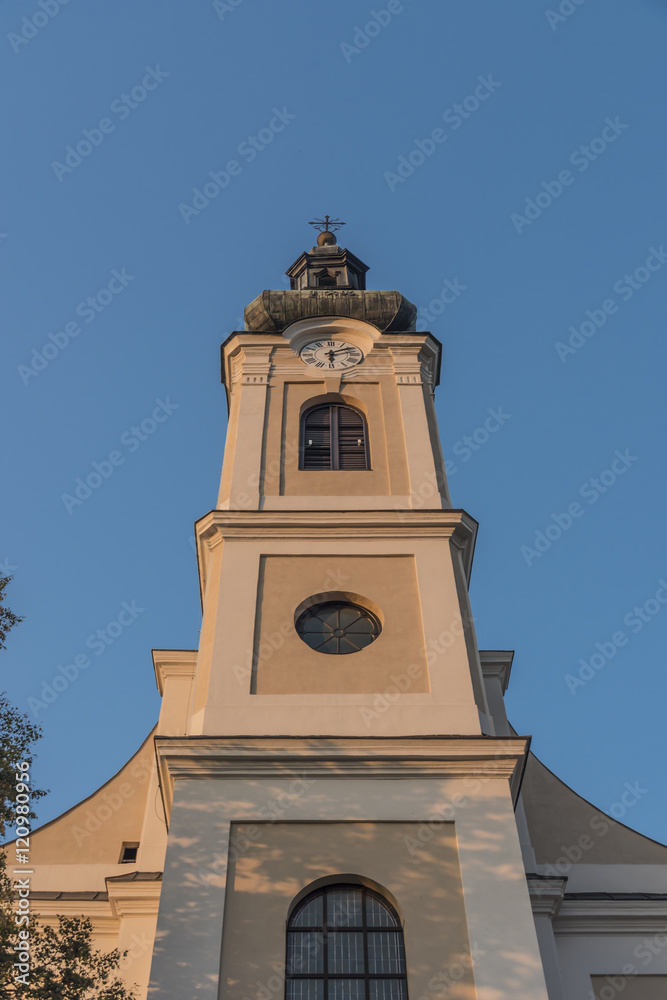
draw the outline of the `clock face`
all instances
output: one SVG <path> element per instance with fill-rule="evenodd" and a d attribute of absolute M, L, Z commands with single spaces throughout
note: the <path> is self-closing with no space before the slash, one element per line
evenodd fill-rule
<path fill-rule="evenodd" d="M 349 343 L 339 340 L 332 340 L 324 339 L 310 342 L 301 349 L 299 357 L 304 363 L 321 370 L 342 370 L 350 368 L 362 362 L 364 358 L 363 354 L 359 348 Z"/>

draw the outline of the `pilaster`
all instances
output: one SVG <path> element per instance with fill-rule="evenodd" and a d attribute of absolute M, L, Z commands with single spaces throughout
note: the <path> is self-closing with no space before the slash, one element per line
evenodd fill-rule
<path fill-rule="evenodd" d="M 261 479 L 268 389 L 271 366 L 272 342 L 253 342 L 249 336 L 231 356 L 230 413 L 230 428 L 234 433 L 228 433 L 228 446 L 225 450 L 218 507 L 223 509 L 240 510 L 257 510 L 260 506 L 260 483 Z"/>
<path fill-rule="evenodd" d="M 119 922 L 117 948 L 123 955 L 120 964 L 124 979 L 129 983 L 138 986 L 141 995 L 145 995 L 148 983 L 162 884 L 161 873 L 134 872 L 129 876 L 107 878 L 107 889 L 111 912 Z"/>
<path fill-rule="evenodd" d="M 412 505 L 421 508 L 436 508 L 450 505 L 449 496 L 443 466 L 440 461 L 440 447 L 434 415 L 429 413 L 436 382 L 437 355 L 428 340 L 421 344 L 408 337 L 393 336 L 390 341 L 390 349 L 393 360 L 403 422 L 407 460 L 408 464 Z"/>
<path fill-rule="evenodd" d="M 568 878 L 548 877 L 529 874 L 527 880 L 538 940 L 548 991 L 549 1000 L 566 1000 L 563 990 L 560 971 L 560 963 L 555 938 L 553 923 L 562 905 Z"/>

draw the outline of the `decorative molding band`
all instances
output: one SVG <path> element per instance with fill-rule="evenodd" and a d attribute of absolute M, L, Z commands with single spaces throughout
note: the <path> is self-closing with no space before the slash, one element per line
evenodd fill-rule
<path fill-rule="evenodd" d="M 110 899 L 110 904 L 112 912 L 116 919 L 121 920 L 126 917 L 157 917 L 159 906 L 159 895 L 157 899 L 143 900 Z"/>
<path fill-rule="evenodd" d="M 212 510 L 196 523 L 197 536 L 209 543 L 219 532 L 225 537 L 263 538 L 320 537 L 324 534 L 330 537 L 424 537 L 453 537 L 465 546 L 475 539 L 478 523 L 464 511 L 449 509 L 400 509 L 342 511 L 335 510 L 289 511 L 271 509 L 259 511 L 235 510 Z"/>
<path fill-rule="evenodd" d="M 307 539 L 345 540 L 363 538 L 405 539 L 436 538 L 450 539 L 452 545 L 461 549 L 466 575 L 469 579 L 478 524 L 465 510 L 443 509 L 400 509 L 340 511 L 336 510 L 292 511 L 277 510 L 247 511 L 212 510 L 195 523 L 201 594 L 205 592 L 210 551 L 226 538 L 239 538 L 248 541 Z"/>
<path fill-rule="evenodd" d="M 30 890 L 30 900 L 39 901 L 48 913 L 51 904 L 53 912 L 80 912 L 82 908 L 82 903 L 86 902 L 86 908 L 92 907 L 93 911 L 99 910 L 102 915 L 108 903 L 108 894 L 104 891 L 70 891 Z M 76 907 L 73 911 L 72 906 Z"/>
<path fill-rule="evenodd" d="M 293 778 L 294 772 L 320 780 L 346 778 L 401 779 L 421 777 L 438 778 L 474 777 L 509 781 L 516 795 L 529 741 L 524 738 L 436 737 L 394 739 L 321 737 L 311 739 L 286 737 L 247 738 L 205 737 L 155 737 L 155 743 L 165 814 L 169 820 L 173 799 L 174 782 L 178 779 L 223 779 L 246 780 Z"/>
<path fill-rule="evenodd" d="M 433 390 L 439 381 L 441 346 L 437 338 L 427 331 L 388 330 L 383 333 L 367 322 L 330 314 L 290 323 L 283 334 L 252 331 L 233 331 L 221 346 L 222 380 L 228 390 L 240 382 L 246 385 L 243 375 L 267 374 L 271 378 L 274 374 L 322 377 L 318 372 L 308 373 L 296 357 L 301 346 L 310 339 L 340 334 L 364 350 L 365 360 L 358 367 L 345 373 L 345 379 L 413 374 L 418 374 Z M 287 354 L 286 349 L 292 353 L 292 359 Z M 344 292 L 346 296 L 355 292 Z"/>
<path fill-rule="evenodd" d="M 195 673 L 198 654 L 198 650 L 152 650 L 152 655 L 157 685 L 160 695 L 164 695 L 164 688 L 166 680 L 173 677 L 193 678 Z"/>
<path fill-rule="evenodd" d="M 480 650 L 480 659 L 484 678 L 497 678 L 500 680 L 503 694 L 507 691 L 514 655 L 514 651 Z"/>
<path fill-rule="evenodd" d="M 265 344 L 257 344 L 253 345 L 245 345 L 237 350 L 230 358 L 231 376 L 231 386 L 235 387 L 238 383 L 264 385 L 268 384 L 272 368 L 271 361 L 272 347 Z"/>
<path fill-rule="evenodd" d="M 433 388 L 435 380 L 435 371 L 438 354 L 438 348 L 427 340 L 420 344 L 412 342 L 399 342 L 393 341 L 390 348 L 394 363 L 394 369 L 398 385 L 411 384 L 426 384 Z"/>
<path fill-rule="evenodd" d="M 527 880 L 532 910 L 534 914 L 545 914 L 552 919 L 557 915 L 561 908 L 567 883 L 567 877 L 560 878 L 556 877 L 550 878 L 532 876 L 528 874 Z"/>
<path fill-rule="evenodd" d="M 112 915 L 118 919 L 127 916 L 156 916 L 158 912 L 162 883 L 141 881 L 135 882 L 115 882 L 107 880 L 107 888 Z"/>
<path fill-rule="evenodd" d="M 554 930 L 558 935 L 577 934 L 667 934 L 667 900 L 626 899 L 569 899 L 565 898 L 554 924 Z"/>
<path fill-rule="evenodd" d="M 33 914 L 39 918 L 40 922 L 50 926 L 57 926 L 57 917 L 62 916 L 74 917 L 83 915 L 88 917 L 92 920 L 94 933 L 96 937 L 104 937 L 108 936 L 117 939 L 119 927 L 119 921 L 117 917 L 112 915 L 108 899 L 92 901 L 88 899 L 70 899 L 66 900 L 49 898 L 42 898 L 43 894 L 35 892 L 31 894 L 31 907 Z"/>

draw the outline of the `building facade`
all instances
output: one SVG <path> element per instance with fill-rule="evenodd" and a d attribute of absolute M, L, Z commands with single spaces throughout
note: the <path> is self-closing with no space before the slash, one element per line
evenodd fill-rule
<path fill-rule="evenodd" d="M 174 1000 L 533 1000 L 663 1000 L 667 995 L 667 849 L 604 815 L 565 786 L 530 754 L 529 739 L 512 731 L 504 706 L 513 653 L 478 650 L 468 592 L 477 523 L 450 502 L 434 407 L 442 347 L 430 333 L 416 331 L 416 308 L 398 292 L 365 289 L 366 265 L 338 244 L 328 227 L 288 270 L 290 291 L 264 291 L 245 310 L 246 329 L 230 335 L 220 349 L 229 420 L 218 504 L 195 525 L 203 617 L 199 650 L 154 650 L 153 659 L 162 705 L 158 726 L 130 762 L 94 795 L 32 835 L 33 906 L 47 922 L 60 913 L 91 915 L 99 947 L 127 950 L 123 974 L 140 996 Z"/>

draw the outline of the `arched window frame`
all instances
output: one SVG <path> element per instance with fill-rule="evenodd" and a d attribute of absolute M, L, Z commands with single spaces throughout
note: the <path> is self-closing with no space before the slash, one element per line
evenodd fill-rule
<path fill-rule="evenodd" d="M 287 923 L 285 1000 L 408 1000 L 406 959 L 402 922 L 396 909 L 384 894 L 361 883 L 333 882 L 319 887 L 301 898 L 291 911 Z M 351 923 L 335 919 L 335 906 L 330 906 L 331 893 L 343 893 L 350 890 L 360 895 L 360 921 Z M 330 960 L 333 947 L 333 964 L 345 962 L 346 954 L 344 938 L 335 939 L 335 935 L 346 935 L 355 937 L 355 948 L 349 947 L 348 955 L 358 954 L 359 935 L 362 939 L 363 970 L 343 971 L 330 969 Z M 292 935 L 309 935 L 313 943 L 307 950 L 309 966 L 305 972 L 293 968 L 295 951 L 292 947 Z M 392 938 L 396 942 L 394 958 L 397 968 L 390 971 L 378 971 L 372 966 L 388 962 L 392 951 L 388 944 Z M 317 912 L 304 920 L 304 911 L 319 899 L 321 900 L 321 921 Z M 380 905 L 369 909 L 368 900 Z M 349 989 L 352 980 L 357 988 Z M 318 954 L 321 950 L 321 960 L 318 964 Z M 321 966 L 313 970 L 310 965 Z"/>
<path fill-rule="evenodd" d="M 300 420 L 300 435 L 299 466 L 300 470 L 311 471 L 370 471 L 370 459 L 367 421 L 364 414 L 360 409 L 345 402 L 335 402 L 324 400 L 309 406 L 302 414 Z M 307 420 L 315 411 L 328 408 L 330 415 L 330 463 L 327 467 L 318 469 L 313 467 L 308 469 L 306 465 L 307 431 Z M 339 436 L 339 424 L 338 413 L 342 410 L 346 410 L 355 414 L 361 421 L 363 441 L 363 465 L 360 469 L 341 468 L 341 458 Z"/>

